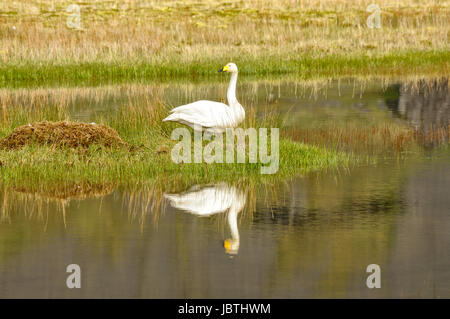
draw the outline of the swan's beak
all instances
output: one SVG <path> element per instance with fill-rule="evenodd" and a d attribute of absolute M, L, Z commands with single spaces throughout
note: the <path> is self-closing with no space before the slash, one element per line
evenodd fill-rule
<path fill-rule="evenodd" d="M 224 66 L 223 68 L 218 71 L 220 72 L 224 72 L 228 71 L 228 66 Z"/>
<path fill-rule="evenodd" d="M 231 250 L 231 246 L 230 239 L 229 241 L 228 239 L 224 241 L 224 247 L 226 251 L 227 252 L 229 252 Z"/>
<path fill-rule="evenodd" d="M 235 255 L 238 253 L 239 247 L 239 242 L 232 242 L 232 239 L 226 239 L 224 242 L 224 246 L 226 253 L 231 255 Z"/>

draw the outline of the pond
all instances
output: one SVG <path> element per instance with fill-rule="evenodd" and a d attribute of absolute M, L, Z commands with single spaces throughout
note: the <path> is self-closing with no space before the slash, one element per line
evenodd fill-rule
<path fill-rule="evenodd" d="M 105 298 L 388 298 L 398 297 L 450 298 L 450 147 L 430 141 L 408 150 L 394 151 L 383 149 L 376 153 L 377 162 L 338 170 L 314 172 L 284 180 L 273 180 L 263 183 L 215 183 L 162 191 L 152 187 L 118 188 L 108 186 L 94 190 L 88 195 L 57 198 L 48 193 L 34 194 L 2 187 L 0 193 L 0 297 Z M 294 80 L 238 82 L 238 97 L 243 105 L 256 105 L 255 117 L 264 108 L 279 114 L 286 127 L 296 129 L 363 127 L 390 125 L 432 132 L 439 128 L 448 129 L 450 122 L 450 99 L 448 79 L 406 80 L 388 79 L 340 79 L 301 83 Z M 73 118 L 90 122 L 129 103 L 143 106 L 151 95 L 173 106 L 200 99 L 225 100 L 227 85 L 226 81 L 218 83 L 178 83 L 136 84 L 86 88 L 56 88 L 18 89 L 0 93 L 0 104 L 30 105 L 40 103 L 69 106 Z M 77 263 L 81 269 L 81 289 L 68 289 L 66 266 Z M 381 288 L 369 289 L 366 284 L 369 264 L 379 264 L 381 272 Z"/>

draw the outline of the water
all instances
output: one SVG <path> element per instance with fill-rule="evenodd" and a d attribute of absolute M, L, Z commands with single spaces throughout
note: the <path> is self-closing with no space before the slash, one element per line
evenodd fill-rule
<path fill-rule="evenodd" d="M 399 297 L 450 298 L 450 160 L 449 148 L 428 146 L 405 157 L 386 156 L 376 164 L 331 172 L 317 172 L 286 180 L 256 185 L 218 183 L 209 185 L 192 185 L 188 188 L 158 195 L 151 189 L 106 189 L 87 198 L 60 200 L 8 190 L 1 192 L 0 247 L 0 297 L 30 297 L 219 298 L 320 298 L 324 297 L 357 298 Z M 429 129 L 450 124 L 450 98 L 447 81 L 431 84 L 419 90 L 420 82 L 340 80 L 301 85 L 293 82 L 241 82 L 238 94 L 246 96 L 242 103 L 268 107 L 284 116 L 285 124 L 294 127 L 311 127 L 350 123 L 367 125 L 386 122 Z M 72 107 L 74 118 L 92 121 L 103 112 L 109 112 L 130 101 L 143 104 L 147 94 L 153 94 L 174 105 L 202 98 L 219 99 L 225 95 L 226 83 L 219 84 L 132 86 L 84 89 L 64 89 L 65 102 Z M 75 263 L 82 268 L 82 289 L 66 288 L 66 266 Z M 381 289 L 367 289 L 366 266 L 377 263 L 381 268 Z M 61 103 L 58 91 L 42 90 L 33 94 L 52 103 Z M 17 93 L 17 100 L 30 100 L 30 90 Z"/>

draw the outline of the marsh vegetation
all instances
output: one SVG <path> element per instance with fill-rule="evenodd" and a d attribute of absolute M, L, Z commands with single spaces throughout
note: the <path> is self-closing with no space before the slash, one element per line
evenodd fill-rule
<path fill-rule="evenodd" d="M 428 0 L 419 2 L 412 0 L 390 1 L 384 0 L 376 1 L 381 9 L 382 29 L 369 29 L 365 23 L 370 14 L 365 8 L 372 2 L 355 0 L 341 1 L 324 0 L 316 1 L 290 0 L 262 1 L 253 0 L 213 1 L 92 1 L 80 3 L 81 30 L 69 29 L 66 22 L 72 13 L 65 11 L 72 1 L 64 0 L 40 1 L 20 1 L 0 3 L 0 82 L 2 86 L 63 83 L 67 85 L 150 80 L 167 80 L 174 77 L 196 78 L 209 77 L 226 62 L 233 61 L 239 65 L 241 74 L 263 76 L 282 74 L 295 74 L 299 79 L 363 75 L 393 76 L 417 74 L 440 76 L 449 74 L 449 1 Z"/>
<path fill-rule="evenodd" d="M 80 28 L 66 24 L 76 11 L 67 12 L 72 0 L 1 1 L 0 6 L 0 297 L 142 297 L 197 298 L 449 297 L 448 269 L 449 221 L 448 215 L 450 112 L 449 75 L 449 1 L 376 0 L 381 9 L 381 29 L 366 26 L 368 1 L 299 0 L 95 1 L 77 2 L 80 9 Z M 261 164 L 176 164 L 171 160 L 172 130 L 181 125 L 161 121 L 173 107 L 202 99 L 224 102 L 228 80 L 215 73 L 229 60 L 239 65 L 238 98 L 247 113 L 241 128 L 280 128 L 279 171 L 273 175 L 260 175 Z M 64 285 L 67 263 L 80 262 L 88 279 L 82 290 L 68 292 Z M 369 263 L 377 263 L 383 268 L 383 289 L 375 291 L 365 288 L 361 275 Z"/>
<path fill-rule="evenodd" d="M 63 121 L 70 119 L 69 110 L 61 105 L 58 109 L 45 105 L 39 104 L 29 108 L 21 108 L 13 107 L 4 109 L 2 124 L 2 135 L 10 134 L 3 138 L 0 151 L 2 163 L 0 167 L 2 182 L 11 185 L 27 185 L 38 189 L 53 184 L 62 184 L 70 188 L 75 184 L 94 184 L 111 183 L 131 185 L 138 183 L 145 184 L 163 177 L 166 181 L 182 179 L 191 182 L 209 182 L 217 180 L 231 180 L 241 177 L 259 178 L 261 163 L 209 164 L 205 163 L 177 164 L 171 160 L 171 149 L 177 142 L 172 140 L 170 136 L 171 129 L 177 124 L 165 124 L 160 121 L 167 114 L 167 108 L 161 103 L 147 100 L 145 106 L 128 105 L 122 106 L 113 112 L 104 113 L 96 118 L 98 124 L 60 123 L 33 123 L 43 120 Z M 350 164 L 350 156 L 336 151 L 295 142 L 288 139 L 281 139 L 280 144 L 280 168 L 278 176 L 294 175 L 323 168 L 335 168 Z M 83 147 L 86 134 L 65 136 L 71 132 L 65 129 L 64 134 L 55 134 L 54 128 L 61 130 L 63 126 L 95 126 L 101 124 L 117 130 L 112 133 L 105 126 L 108 135 L 95 139 L 91 135 L 92 143 Z M 247 124 L 258 125 L 265 123 L 268 127 L 275 126 L 276 117 L 264 115 L 263 120 L 248 116 Z M 13 128 L 22 124 L 24 126 L 11 133 L 8 128 Z M 123 144 L 127 147 L 112 147 L 112 137 L 117 145 Z M 24 130 L 32 132 L 30 136 L 22 136 Z M 38 126 L 42 132 L 37 131 Z"/>
<path fill-rule="evenodd" d="M 325 169 L 340 170 L 364 164 L 374 164 L 380 159 L 414 156 L 429 147 L 447 147 L 449 139 L 448 117 L 444 111 L 431 127 L 414 127 L 398 121 L 383 109 L 378 108 L 375 101 L 368 100 L 367 115 L 359 111 L 358 103 L 346 110 L 320 106 L 322 99 L 335 95 L 336 82 L 321 81 L 303 84 L 276 82 L 244 82 L 241 89 L 247 93 L 243 99 L 247 114 L 243 127 L 280 127 L 280 171 L 273 176 L 260 176 L 260 164 L 247 163 L 243 164 L 176 164 L 171 159 L 171 150 L 177 142 L 170 139 L 170 133 L 178 124 L 161 123 L 170 107 L 201 96 L 215 96 L 224 95 L 226 84 L 211 84 L 207 82 L 193 86 L 159 84 L 147 86 L 138 84 L 97 88 L 13 89 L 1 90 L 2 113 L 0 129 L 1 144 L 21 146 L 1 148 L 1 178 L 3 184 L 38 191 L 56 187 L 69 190 L 78 185 L 83 188 L 101 184 L 123 186 L 163 183 L 167 189 L 174 186 L 243 179 L 270 180 L 294 176 Z M 443 93 L 449 82 L 443 80 L 417 82 L 406 82 L 404 91 L 415 96 L 422 94 L 429 96 L 438 95 L 444 106 L 449 97 Z M 63 127 L 75 120 L 74 126 L 89 127 L 83 134 L 73 135 L 64 145 L 66 136 L 53 131 L 46 135 L 32 127 L 39 121 L 61 121 Z M 348 89 L 353 90 L 353 95 L 365 94 L 366 81 L 339 81 L 338 87 L 344 86 L 345 102 L 354 103 L 351 96 L 347 97 Z M 278 97 L 293 94 L 308 101 L 310 108 L 298 108 Z M 107 130 L 106 144 L 100 140 L 96 141 L 90 129 L 102 127 L 112 127 L 114 135 Z M 388 83 L 380 82 L 388 102 L 397 99 L 396 86 Z M 27 132 L 39 132 L 38 139 L 18 135 L 18 141 L 14 140 L 14 129 L 22 126 Z M 111 138 L 126 147 L 112 147 Z M 89 138 L 94 142 L 83 145 L 82 140 Z M 79 121 L 96 124 L 75 124 Z M 401 99 L 408 99 L 408 94 L 403 94 Z"/>

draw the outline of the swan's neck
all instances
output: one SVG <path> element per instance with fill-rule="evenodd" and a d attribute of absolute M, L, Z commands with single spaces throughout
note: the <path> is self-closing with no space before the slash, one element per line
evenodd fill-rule
<path fill-rule="evenodd" d="M 234 105 L 238 103 L 236 97 L 236 86 L 238 73 L 232 73 L 227 93 L 227 98 L 229 106 L 230 106 Z"/>
<path fill-rule="evenodd" d="M 237 222 L 237 215 L 239 211 L 238 211 L 234 209 L 230 209 L 228 216 L 228 222 L 230 229 L 231 235 L 233 240 L 239 240 L 239 234 Z"/>

